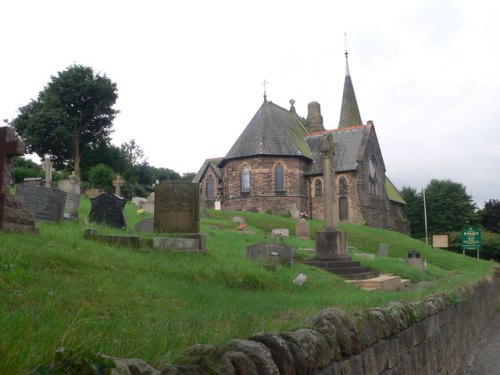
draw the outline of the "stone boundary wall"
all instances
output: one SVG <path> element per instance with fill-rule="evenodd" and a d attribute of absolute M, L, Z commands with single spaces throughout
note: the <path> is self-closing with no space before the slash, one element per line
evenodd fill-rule
<path fill-rule="evenodd" d="M 206 345 L 195 345 L 185 351 L 184 365 L 169 366 L 161 371 L 162 375 L 240 374 L 261 375 L 271 374 L 302 375 L 312 374 L 335 375 L 384 375 L 461 374 L 468 358 L 478 339 L 496 312 L 500 302 L 500 267 L 496 266 L 491 275 L 462 289 L 460 293 L 448 295 L 440 294 L 432 295 L 419 302 L 392 302 L 387 307 L 369 309 L 349 316 L 342 310 L 335 308 L 328 309 L 310 318 L 297 331 L 282 333 L 257 333 L 246 340 L 233 339 L 220 346 Z M 112 358 L 117 366 L 113 374 L 161 374 L 142 360 Z"/>

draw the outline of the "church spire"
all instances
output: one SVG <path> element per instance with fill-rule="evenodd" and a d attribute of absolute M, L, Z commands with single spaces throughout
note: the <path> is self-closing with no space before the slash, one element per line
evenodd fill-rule
<path fill-rule="evenodd" d="M 345 128 L 358 125 L 362 125 L 362 122 L 353 86 L 349 70 L 348 59 L 348 53 L 346 49 L 345 53 L 346 61 L 346 70 L 344 86 L 342 102 L 340 118 L 339 124 L 338 128 Z"/>

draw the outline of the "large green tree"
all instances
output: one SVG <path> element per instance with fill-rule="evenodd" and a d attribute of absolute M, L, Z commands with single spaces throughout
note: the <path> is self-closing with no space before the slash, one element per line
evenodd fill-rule
<path fill-rule="evenodd" d="M 463 227 L 478 224 L 477 208 L 471 196 L 467 194 L 465 186 L 451 180 L 441 180 L 433 179 L 427 186 L 425 190 L 425 194 L 427 210 L 428 228 L 430 234 L 443 233 L 461 230 Z"/>
<path fill-rule="evenodd" d="M 401 190 L 401 194 L 407 204 L 407 215 L 410 221 L 411 231 L 411 235 L 416 238 L 421 238 L 425 237 L 424 214 L 424 208 L 423 203 L 422 194 L 414 188 L 405 186 Z"/>
<path fill-rule="evenodd" d="M 481 223 L 484 227 L 486 229 L 493 232 L 500 233 L 500 201 L 494 199 L 490 199 L 485 205 L 481 213 Z"/>
<path fill-rule="evenodd" d="M 79 173 L 81 160 L 87 152 L 100 146 L 109 144 L 113 121 L 118 111 L 113 108 L 118 96 L 116 84 L 104 75 L 95 74 L 92 68 L 80 65 L 72 65 L 65 70 L 52 77 L 49 83 L 39 94 L 37 100 L 33 100 L 24 107 L 19 108 L 19 116 L 11 122 L 26 144 L 28 151 L 37 153 L 41 158 L 48 154 L 59 168 L 73 164 L 75 172 Z"/>

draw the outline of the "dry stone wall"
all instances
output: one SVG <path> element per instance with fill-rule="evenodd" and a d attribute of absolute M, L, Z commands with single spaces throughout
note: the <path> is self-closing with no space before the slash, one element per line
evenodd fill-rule
<path fill-rule="evenodd" d="M 165 375 L 237 374 L 254 375 L 303 375 L 312 374 L 335 375 L 384 375 L 461 374 L 466 361 L 477 340 L 495 313 L 500 301 L 500 267 L 496 267 L 491 276 L 465 288 L 460 295 L 433 295 L 419 302 L 394 302 L 383 308 L 373 308 L 350 316 L 340 309 L 334 308 L 328 309 L 308 319 L 302 327 L 292 332 L 280 333 L 258 333 L 245 340 L 233 339 L 220 346 L 208 345 L 194 345 L 185 352 L 185 364 L 166 368 L 160 372 Z M 139 360 L 116 359 L 117 366 L 113 374 L 158 374 L 161 373 Z M 138 372 L 138 366 L 145 370 Z"/>

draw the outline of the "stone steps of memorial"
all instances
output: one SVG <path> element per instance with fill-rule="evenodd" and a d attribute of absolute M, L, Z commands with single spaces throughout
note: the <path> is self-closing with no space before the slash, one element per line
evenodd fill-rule
<path fill-rule="evenodd" d="M 361 266 L 360 261 L 353 261 L 347 254 L 338 254 L 330 256 L 317 256 L 304 262 L 307 264 L 320 268 L 349 280 L 358 280 L 375 277 L 379 276 L 378 272 L 372 270 L 366 267 Z"/>

